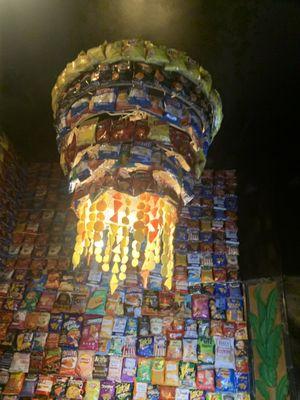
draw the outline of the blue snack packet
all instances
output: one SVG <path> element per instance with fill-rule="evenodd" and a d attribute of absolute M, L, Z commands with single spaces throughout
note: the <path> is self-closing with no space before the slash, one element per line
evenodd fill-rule
<path fill-rule="evenodd" d="M 164 106 L 165 110 L 164 119 L 174 124 L 179 125 L 182 117 L 182 103 L 176 99 L 170 97 L 166 97 L 164 102 Z"/>
<path fill-rule="evenodd" d="M 116 89 L 110 88 L 102 88 L 97 90 L 96 94 L 92 97 L 90 105 L 90 109 L 92 112 L 107 111 L 114 111 L 115 109 L 116 97 Z"/>
<path fill-rule="evenodd" d="M 242 293 L 241 284 L 238 282 L 233 282 L 228 284 L 229 294 L 230 297 L 235 298 L 240 298 L 242 297 Z"/>
<path fill-rule="evenodd" d="M 227 265 L 227 261 L 226 254 L 222 253 L 213 253 L 212 258 L 213 256 L 213 265 L 216 267 L 222 267 Z"/>
<path fill-rule="evenodd" d="M 236 389 L 235 382 L 235 373 L 233 369 L 227 369 L 221 368 L 216 370 L 216 391 L 219 392 L 235 392 L 235 387 Z"/>
<path fill-rule="evenodd" d="M 128 100 L 129 104 L 137 105 L 144 108 L 147 108 L 151 106 L 151 101 L 148 94 L 146 89 L 142 87 L 132 87 L 129 93 Z"/>
<path fill-rule="evenodd" d="M 249 392 L 250 390 L 250 386 L 249 375 L 248 373 L 244 373 L 236 372 L 235 375 L 235 379 L 236 391 L 239 392 Z"/>
<path fill-rule="evenodd" d="M 49 325 L 48 327 L 49 331 L 49 332 L 56 333 L 60 333 L 62 329 L 63 321 L 63 314 L 51 314 Z"/>
<path fill-rule="evenodd" d="M 217 296 L 223 296 L 227 297 L 229 292 L 228 289 L 227 284 L 225 283 L 216 283 L 214 286 L 214 295 Z"/>
<path fill-rule="evenodd" d="M 143 357 L 152 357 L 154 353 L 154 338 L 151 336 L 147 336 L 149 337 L 144 337 L 138 338 L 137 343 L 137 355 Z"/>

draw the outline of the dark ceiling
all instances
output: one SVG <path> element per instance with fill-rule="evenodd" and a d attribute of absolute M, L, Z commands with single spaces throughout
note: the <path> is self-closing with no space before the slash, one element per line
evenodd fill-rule
<path fill-rule="evenodd" d="M 208 165 L 214 168 L 237 168 L 240 181 L 240 207 L 243 218 L 241 224 L 242 251 L 245 270 L 252 271 L 252 275 L 278 274 L 282 267 L 285 273 L 299 273 L 295 267 L 299 248 L 299 222 L 295 228 L 295 222 L 299 214 L 297 192 L 300 185 L 298 148 L 295 144 L 295 132 L 298 128 L 298 104 L 296 100 L 300 88 L 299 81 L 300 5 L 298 1 L 277 0 L 92 0 L 0 0 L 1 58 L 0 70 L 1 84 L 1 124 L 25 160 L 44 161 L 58 161 L 50 104 L 50 93 L 57 76 L 69 61 L 75 58 L 80 51 L 94 46 L 106 40 L 111 41 L 122 38 L 141 37 L 184 50 L 211 72 L 214 84 L 222 96 L 225 117 L 221 130 L 211 149 Z"/>

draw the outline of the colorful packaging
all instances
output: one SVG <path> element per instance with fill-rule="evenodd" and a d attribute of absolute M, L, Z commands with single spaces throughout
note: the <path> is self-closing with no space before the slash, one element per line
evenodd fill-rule
<path fill-rule="evenodd" d="M 85 385 L 85 391 L 84 400 L 98 400 L 100 393 L 100 381 L 96 379 L 91 379 L 93 380 L 88 380 Z"/>
<path fill-rule="evenodd" d="M 216 369 L 216 391 L 221 392 L 235 392 L 235 375 L 234 370 L 230 369 L 220 368 L 221 369 Z"/>
<path fill-rule="evenodd" d="M 136 375 L 137 366 L 137 362 L 136 358 L 125 357 L 123 360 L 123 365 L 121 379 L 122 382 L 126 382 L 133 383 Z"/>
<path fill-rule="evenodd" d="M 215 366 L 216 368 L 220 368 L 235 369 L 234 343 L 234 338 L 215 337 Z"/>
<path fill-rule="evenodd" d="M 81 379 L 86 380 L 91 379 L 92 377 L 93 368 L 94 358 L 95 353 L 93 351 L 85 350 L 79 350 L 78 353 L 78 357 L 75 372 Z"/>
<path fill-rule="evenodd" d="M 201 369 L 199 365 L 197 368 L 196 383 L 197 388 L 201 390 L 210 391 L 215 391 L 215 374 L 213 369 Z"/>
<path fill-rule="evenodd" d="M 211 337 L 200 337 L 198 340 L 198 362 L 201 364 L 205 365 L 209 365 L 213 364 L 215 359 L 214 348 L 214 339 Z"/>

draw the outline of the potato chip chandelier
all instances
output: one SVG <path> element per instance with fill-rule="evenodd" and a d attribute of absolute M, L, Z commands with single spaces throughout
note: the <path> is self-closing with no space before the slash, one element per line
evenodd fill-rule
<path fill-rule="evenodd" d="M 126 280 L 128 269 L 137 268 L 145 288 L 151 275 L 163 281 L 166 288 L 171 289 L 174 265 L 173 254 L 173 240 L 177 220 L 178 208 L 192 200 L 194 181 L 200 177 L 205 165 L 208 149 L 221 124 L 222 118 L 221 100 L 217 92 L 211 88 L 212 83 L 209 73 L 183 52 L 141 40 L 124 40 L 111 43 L 105 43 L 80 54 L 59 76 L 51 93 L 58 147 L 62 169 L 69 179 L 69 190 L 73 195 L 72 206 L 78 218 L 76 239 L 73 257 L 73 266 L 78 268 L 82 264 L 97 265 L 108 278 L 110 289 L 112 293 Z"/>

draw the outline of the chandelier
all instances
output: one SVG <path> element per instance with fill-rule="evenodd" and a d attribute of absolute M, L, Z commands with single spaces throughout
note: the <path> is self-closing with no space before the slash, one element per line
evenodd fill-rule
<path fill-rule="evenodd" d="M 124 40 L 111 43 L 105 43 L 80 54 L 59 76 L 52 92 L 52 103 L 61 166 L 69 181 L 69 191 L 73 193 L 72 206 L 78 218 L 76 239 L 73 257 L 74 269 L 82 264 L 97 265 L 108 278 L 110 289 L 112 293 L 126 280 L 128 268 L 136 268 L 146 288 L 151 274 L 162 280 L 165 287 L 171 290 L 174 265 L 173 239 L 177 221 L 178 209 L 192 200 L 194 181 L 199 179 L 205 165 L 208 149 L 221 124 L 222 110 L 220 97 L 212 87 L 211 77 L 207 71 L 183 52 L 140 40 Z"/>

